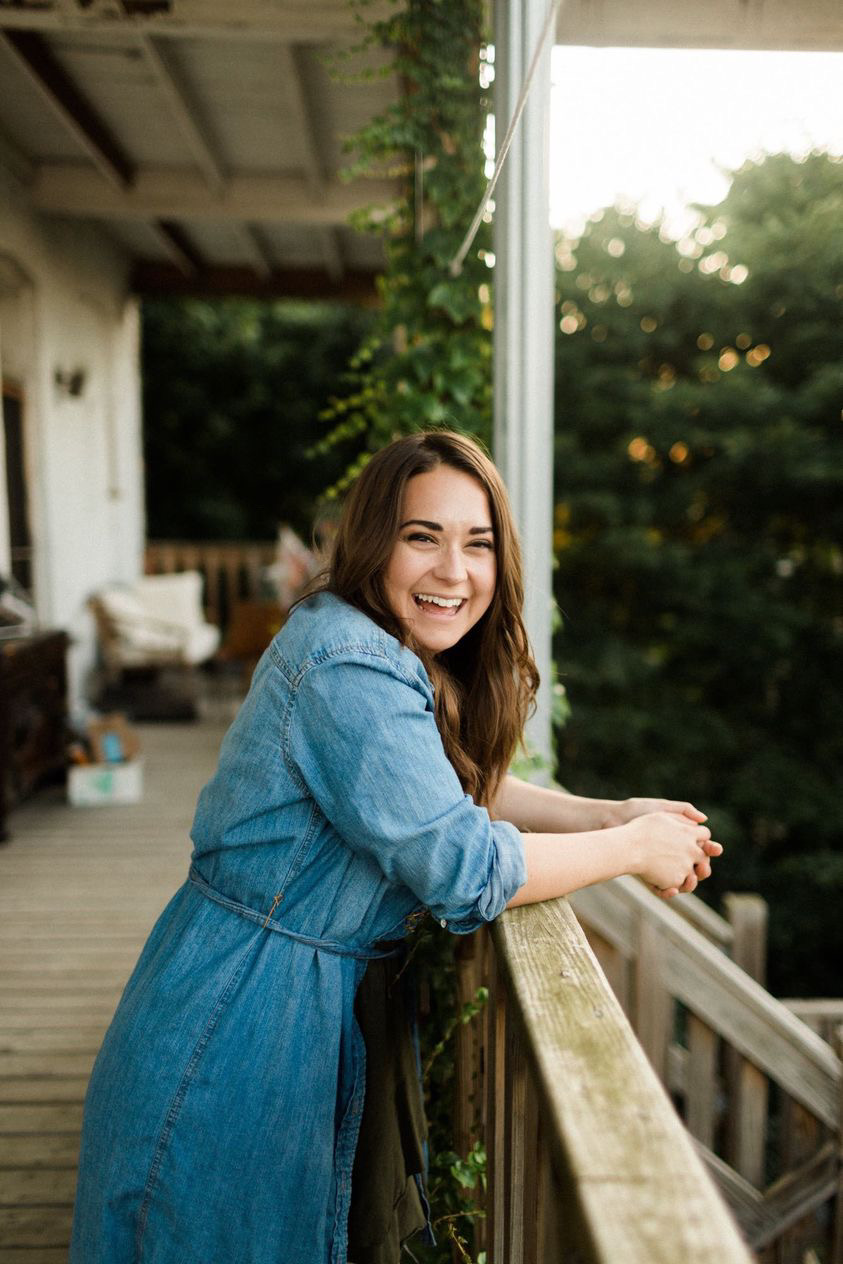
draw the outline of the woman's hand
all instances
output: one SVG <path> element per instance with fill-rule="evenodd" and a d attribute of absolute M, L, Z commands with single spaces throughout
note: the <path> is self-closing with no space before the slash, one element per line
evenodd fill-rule
<path fill-rule="evenodd" d="M 630 872 L 638 874 L 662 897 L 669 898 L 677 894 L 693 892 L 699 881 L 711 874 L 710 858 L 722 854 L 722 846 L 711 839 L 710 830 L 702 823 L 703 815 L 688 804 L 676 804 L 669 807 L 633 815 L 623 826 L 632 850 Z M 629 800 L 631 804 L 671 802 L 665 801 Z M 676 811 L 677 806 L 691 811 Z"/>
<path fill-rule="evenodd" d="M 674 813 L 685 817 L 694 823 L 702 823 L 708 819 L 705 814 L 688 802 L 654 798 L 645 798 L 641 797 L 617 801 L 607 801 L 601 824 L 603 828 L 623 825 L 641 816 L 656 813 Z"/>

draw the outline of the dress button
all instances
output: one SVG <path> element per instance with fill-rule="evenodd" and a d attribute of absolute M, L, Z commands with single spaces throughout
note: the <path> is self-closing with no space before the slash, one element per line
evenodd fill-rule
<path fill-rule="evenodd" d="M 447 922 L 445 918 L 441 918 L 443 919 L 440 919 L 440 925 L 443 929 L 447 927 Z"/>

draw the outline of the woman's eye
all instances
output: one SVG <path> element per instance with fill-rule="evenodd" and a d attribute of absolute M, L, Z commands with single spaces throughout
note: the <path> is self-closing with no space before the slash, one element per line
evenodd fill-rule
<path fill-rule="evenodd" d="M 493 550 L 494 546 L 493 542 L 488 540 L 480 540 L 474 541 L 470 547 L 488 550 Z"/>
<path fill-rule="evenodd" d="M 407 541 L 412 542 L 435 543 L 435 541 L 430 535 L 417 532 L 411 534 L 406 537 Z"/>

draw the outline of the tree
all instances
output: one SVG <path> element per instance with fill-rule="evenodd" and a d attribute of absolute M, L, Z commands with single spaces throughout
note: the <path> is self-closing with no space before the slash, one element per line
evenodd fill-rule
<path fill-rule="evenodd" d="M 269 303 L 230 299 L 212 303 L 200 300 L 149 300 L 143 306 L 143 362 L 148 533 L 153 538 L 224 539 L 272 539 L 281 520 L 308 537 L 315 505 L 322 490 L 357 454 L 360 442 L 352 437 L 315 462 L 309 452 L 326 431 L 317 419 L 331 391 L 339 389 L 348 358 L 372 324 L 372 312 L 340 305 L 281 301 Z"/>
<path fill-rule="evenodd" d="M 843 829 L 843 806 L 836 788 L 843 751 L 843 439 L 841 424 L 843 401 L 843 246 L 836 228 L 843 213 L 843 165 L 821 154 L 800 163 L 781 155 L 741 169 L 721 205 L 704 209 L 697 232 L 677 243 L 617 209 L 593 217 L 580 239 L 559 245 L 558 425 L 556 439 L 556 593 L 565 618 L 556 651 L 574 712 L 560 739 L 560 778 L 574 790 L 619 794 L 656 792 L 690 797 L 708 811 L 727 852 L 705 895 L 731 888 L 760 890 L 771 902 L 771 984 L 795 994 L 837 992 L 843 936 L 837 911 L 843 861 L 836 848 Z"/>

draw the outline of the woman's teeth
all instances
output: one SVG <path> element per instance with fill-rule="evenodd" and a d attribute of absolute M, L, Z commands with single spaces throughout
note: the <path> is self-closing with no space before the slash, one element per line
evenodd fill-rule
<path fill-rule="evenodd" d="M 432 604 L 447 609 L 454 609 L 462 605 L 464 600 L 463 598 L 447 598 L 425 594 L 414 594 L 414 600 L 419 605 L 426 603 Z"/>

